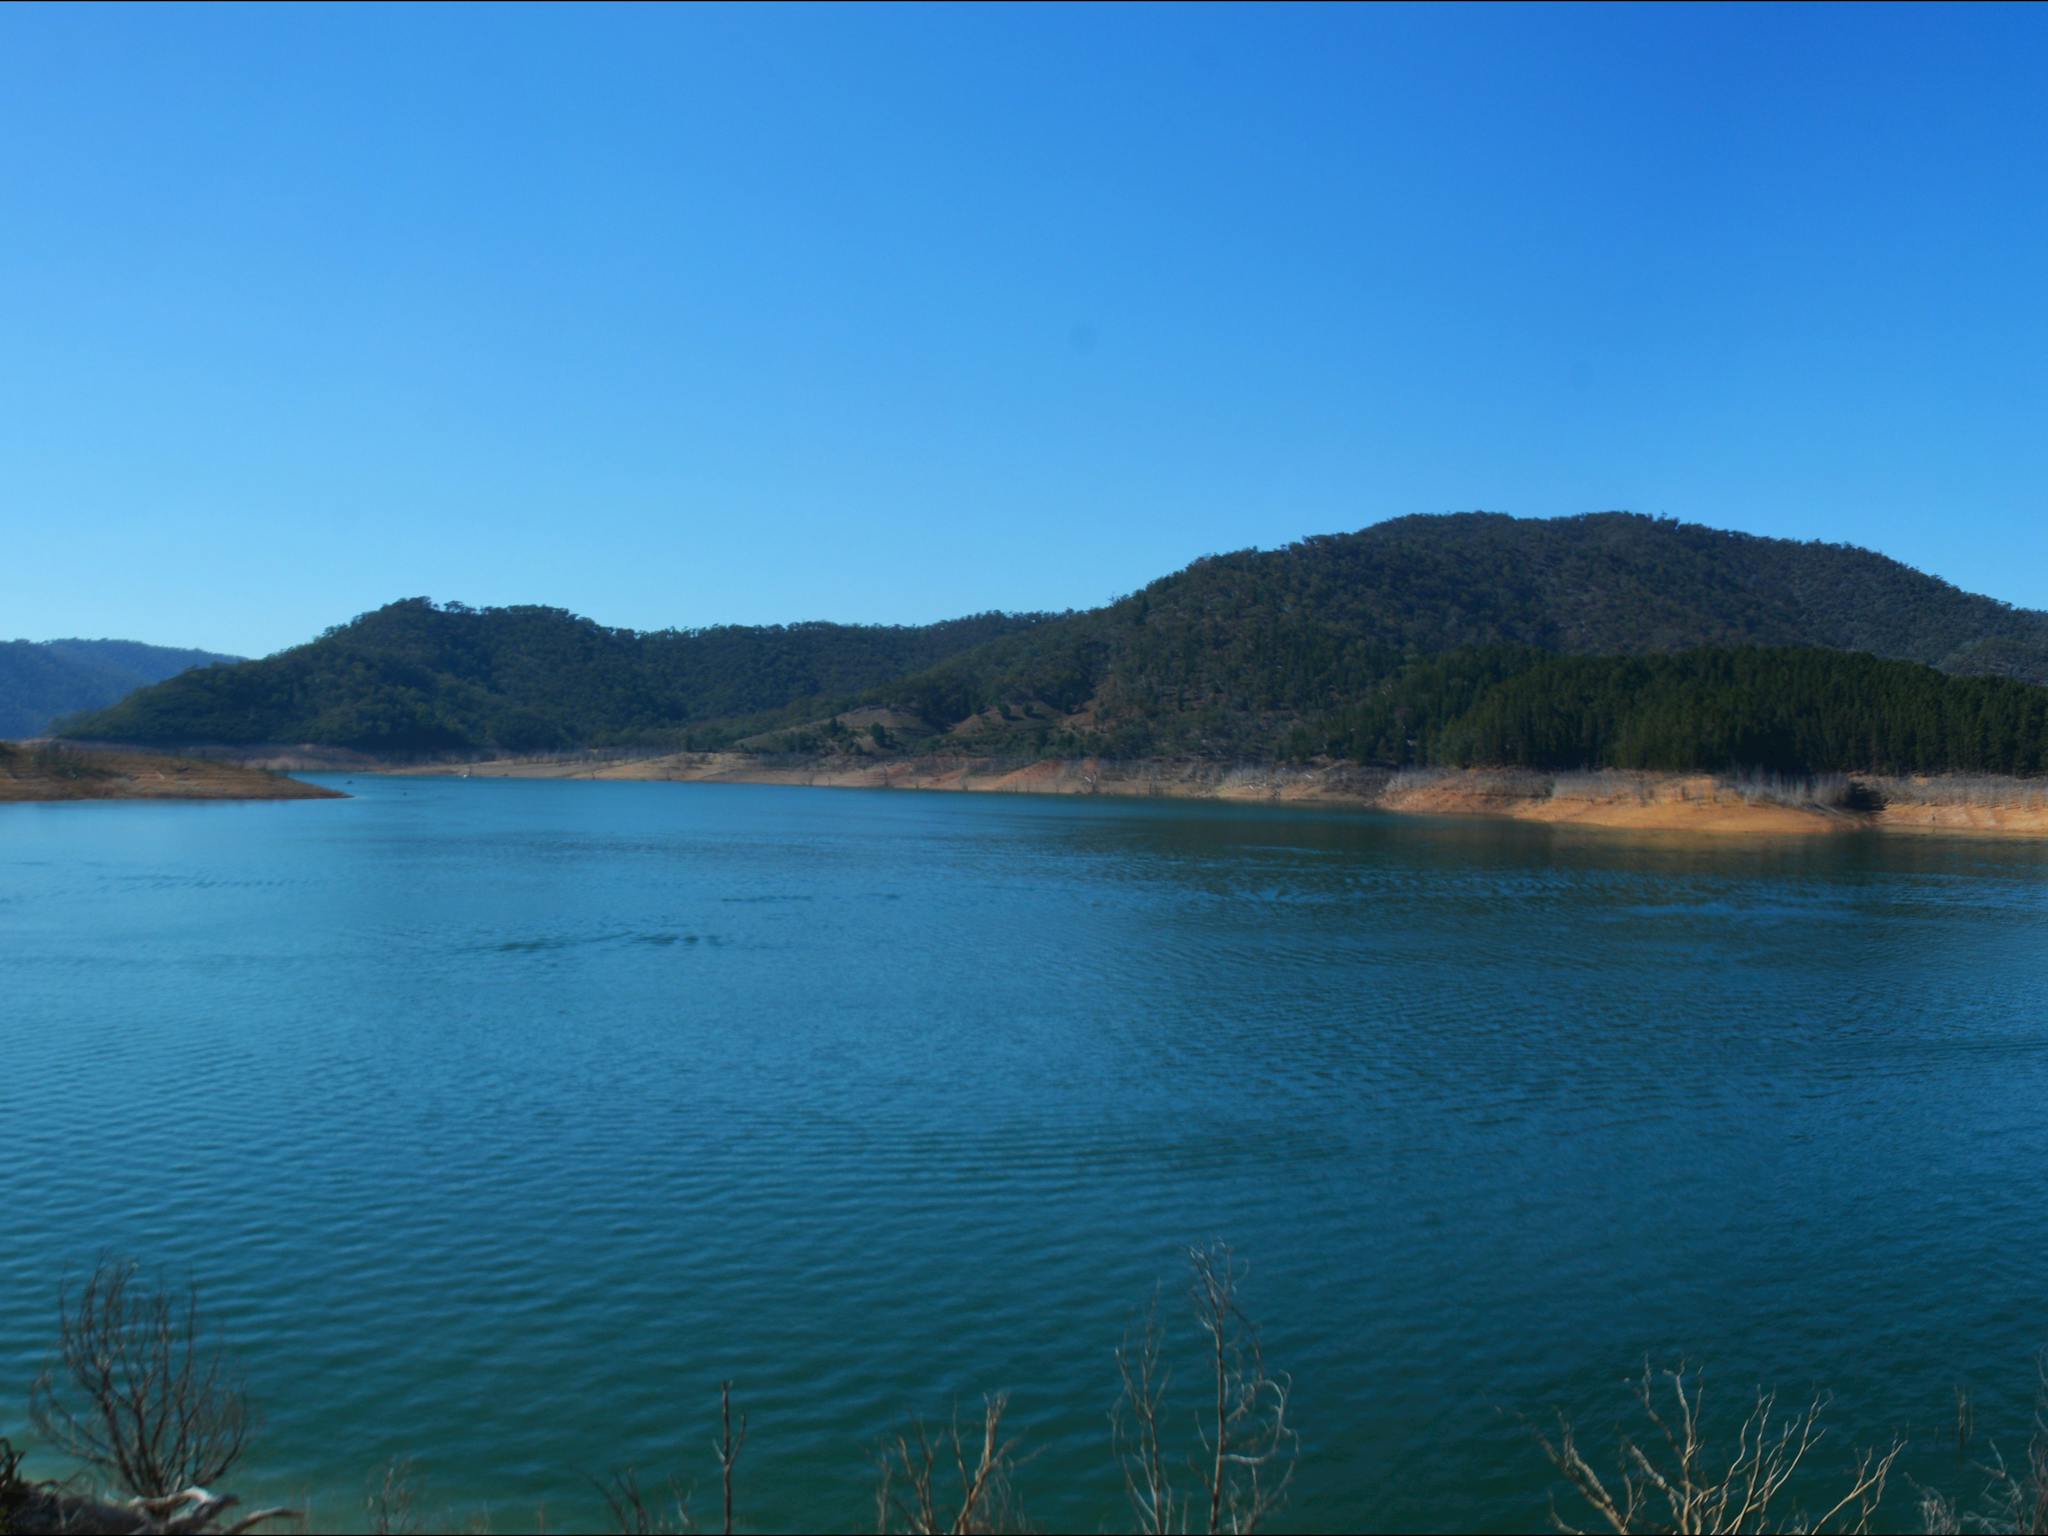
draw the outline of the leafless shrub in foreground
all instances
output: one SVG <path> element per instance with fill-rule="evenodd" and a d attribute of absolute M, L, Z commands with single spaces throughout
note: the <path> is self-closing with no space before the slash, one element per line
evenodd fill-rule
<path fill-rule="evenodd" d="M 688 1509 L 687 1494 L 672 1482 L 667 1486 L 671 1506 L 664 1514 L 651 1508 L 632 1468 L 612 1471 L 605 1480 L 592 1480 L 606 1506 L 612 1529 L 624 1536 L 668 1536 L 696 1530 Z"/>
<path fill-rule="evenodd" d="M 1188 1513 L 1185 1499 L 1175 1491 L 1165 1448 L 1164 1418 L 1172 1371 L 1162 1363 L 1163 1334 L 1156 1293 L 1141 1320 L 1128 1328 L 1115 1356 L 1123 1390 L 1111 1415 L 1112 1441 L 1137 1531 L 1143 1536 L 1156 1536 L 1187 1530 Z"/>
<path fill-rule="evenodd" d="M 1920 1506 L 1925 1530 L 1935 1533 L 1983 1532 L 1990 1536 L 2048 1536 L 2048 1355 L 2037 1358 L 2037 1397 L 2032 1433 L 2019 1464 L 2015 1468 L 1993 1442 L 1988 1444 L 1988 1459 L 1976 1465 L 1985 1482 L 1976 1510 L 1967 1510 L 1941 1493 L 1920 1489 Z M 1975 1418 L 1967 1396 L 1958 1391 L 1958 1451 L 1966 1448 L 1967 1440 L 1961 1429 Z"/>
<path fill-rule="evenodd" d="M 921 1419 L 882 1450 L 876 1500 L 878 1533 L 903 1532 L 916 1536 L 961 1536 L 1023 1529 L 1012 1480 L 1017 1440 L 1001 1438 L 1001 1422 L 1008 1405 L 1006 1393 L 987 1398 L 978 1443 L 971 1453 L 956 1412 L 948 1431 L 935 1438 Z M 948 1479 L 941 1465 L 949 1461 L 958 1496 L 942 1488 Z"/>
<path fill-rule="evenodd" d="M 1227 1244 L 1215 1243 L 1189 1253 L 1195 1276 L 1193 1296 L 1197 1325 L 1206 1337 L 1214 1390 L 1214 1414 L 1200 1432 L 1207 1459 L 1202 1481 L 1208 1497 L 1208 1531 L 1253 1532 L 1284 1502 L 1298 1452 L 1298 1437 L 1286 1421 L 1292 1381 L 1267 1373 L 1257 1328 L 1236 1300 L 1239 1288 L 1248 1271 Z"/>
<path fill-rule="evenodd" d="M 1255 1532 L 1284 1504 L 1298 1455 L 1299 1439 L 1288 1421 L 1292 1382 L 1266 1368 L 1257 1328 L 1237 1300 L 1247 1269 L 1226 1244 L 1214 1243 L 1188 1252 L 1194 1279 L 1190 1298 L 1203 1343 L 1209 1400 L 1197 1418 L 1198 1453 L 1193 1459 L 1193 1479 L 1200 1495 L 1183 1494 L 1174 1487 L 1175 1467 L 1166 1447 L 1165 1427 L 1171 1373 L 1162 1362 L 1164 1337 L 1155 1300 L 1141 1323 L 1128 1331 L 1116 1355 L 1123 1391 L 1111 1417 L 1113 1438 L 1136 1528 L 1149 1536 L 1189 1529 L 1197 1520 L 1210 1532 Z"/>
<path fill-rule="evenodd" d="M 103 1259 L 75 1297 L 66 1287 L 59 1304 L 59 1358 L 33 1385 L 30 1402 L 30 1420 L 40 1435 L 60 1453 L 113 1476 L 141 1500 L 161 1500 L 221 1479 L 242 1457 L 248 1425 L 246 1395 L 198 1309 L 196 1293 L 138 1288 L 136 1264 Z"/>
<path fill-rule="evenodd" d="M 651 1536 L 655 1533 L 695 1531 L 696 1527 L 689 1509 L 688 1492 L 672 1481 L 667 1484 L 668 1507 L 664 1512 L 653 1509 L 638 1482 L 634 1468 L 612 1471 L 604 1480 L 592 1479 L 606 1506 L 613 1528 L 624 1536 Z M 735 1428 L 731 1380 L 720 1381 L 721 1434 L 711 1445 L 720 1470 L 723 1521 L 722 1530 L 729 1536 L 733 1529 L 734 1468 L 747 1439 L 747 1414 L 741 1413 Z"/>
<path fill-rule="evenodd" d="M 736 1437 L 733 1426 L 731 1395 L 732 1381 L 728 1379 L 720 1382 L 721 1412 L 721 1437 L 715 1448 L 721 1474 L 724 1536 L 733 1536 L 733 1469 L 745 1441 L 747 1432 L 747 1416 L 742 1412 Z"/>
<path fill-rule="evenodd" d="M 386 1463 L 378 1486 L 373 1490 L 366 1501 L 371 1520 L 370 1529 L 374 1536 L 410 1536 L 421 1529 L 415 1508 L 416 1492 L 413 1462 L 410 1457 L 400 1457 Z"/>
<path fill-rule="evenodd" d="M 1800 1414 L 1781 1415 L 1774 1394 L 1759 1391 L 1728 1452 L 1711 1451 L 1702 1422 L 1703 1385 L 1700 1375 L 1680 1368 L 1660 1373 L 1671 1403 L 1660 1409 L 1659 1376 L 1647 1365 L 1633 1393 L 1652 1434 L 1623 1436 L 1612 1487 L 1580 1452 L 1572 1424 L 1560 1415 L 1558 1439 L 1537 1435 L 1545 1455 L 1587 1506 L 1595 1525 L 1617 1534 L 1663 1532 L 1686 1536 L 1713 1536 L 1757 1532 L 1869 1532 L 1904 1440 L 1895 1440 L 1884 1452 L 1859 1451 L 1854 1459 L 1848 1488 L 1817 1516 L 1807 1515 L 1787 1488 L 1825 1432 L 1819 1421 L 1828 1399 L 1816 1396 Z M 1552 1522 L 1559 1531 L 1577 1533 L 1589 1528 L 1566 1522 L 1552 1501 Z"/>

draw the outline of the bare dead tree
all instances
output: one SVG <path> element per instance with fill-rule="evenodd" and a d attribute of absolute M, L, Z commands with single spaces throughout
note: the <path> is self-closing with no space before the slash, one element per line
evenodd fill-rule
<path fill-rule="evenodd" d="M 733 1428 L 731 1397 L 732 1382 L 728 1379 L 720 1382 L 722 1432 L 720 1441 L 715 1449 L 720 1469 L 723 1501 L 723 1533 L 730 1536 L 733 1530 L 733 1468 L 745 1442 L 747 1431 L 747 1415 L 741 1414 L 737 1437 Z"/>
<path fill-rule="evenodd" d="M 639 1484 L 635 1468 L 613 1469 L 604 1479 L 590 1479 L 605 1504 L 613 1528 L 624 1536 L 650 1536 L 654 1533 L 685 1532 L 697 1529 L 689 1509 L 689 1492 L 672 1480 L 667 1485 L 669 1500 L 665 1511 L 652 1506 Z M 711 1444 L 720 1469 L 724 1532 L 729 1536 L 733 1528 L 733 1470 L 747 1439 L 748 1419 L 743 1412 L 734 1423 L 731 1380 L 720 1381 L 721 1433 Z"/>
<path fill-rule="evenodd" d="M 1193 1278 L 1190 1298 L 1201 1339 L 1209 1400 L 1196 1416 L 1196 1454 L 1177 1463 L 1167 1448 L 1171 1370 L 1164 1364 L 1164 1332 L 1155 1295 L 1142 1319 L 1127 1329 L 1116 1356 L 1122 1392 L 1111 1414 L 1113 1444 L 1136 1529 L 1147 1536 L 1199 1528 L 1211 1532 L 1254 1533 L 1285 1503 L 1300 1444 L 1290 1423 L 1291 1381 L 1267 1369 L 1257 1327 L 1240 1304 L 1239 1292 L 1249 1269 L 1225 1243 L 1216 1242 L 1187 1251 Z M 1201 1493 L 1192 1497 L 1176 1488 L 1176 1474 L 1186 1474 Z"/>
<path fill-rule="evenodd" d="M 1141 1321 L 1128 1327 L 1115 1355 L 1122 1391 L 1111 1416 L 1112 1439 L 1137 1531 L 1143 1536 L 1162 1536 L 1187 1529 L 1186 1502 L 1175 1492 L 1165 1453 L 1164 1421 L 1172 1371 L 1162 1361 L 1163 1335 L 1156 1292 Z"/>
<path fill-rule="evenodd" d="M 113 1476 L 142 1499 L 164 1499 L 218 1480 L 240 1462 L 250 1417 L 240 1381 L 199 1310 L 195 1290 L 139 1289 L 136 1264 L 103 1258 L 75 1297 L 67 1286 L 59 1298 L 59 1360 L 41 1374 L 31 1390 L 30 1419 L 39 1434 L 60 1453 Z"/>
<path fill-rule="evenodd" d="M 1214 1391 L 1213 1413 L 1199 1431 L 1204 1455 L 1199 1471 L 1207 1498 L 1208 1532 L 1252 1533 L 1284 1503 L 1298 1454 L 1298 1437 L 1286 1420 L 1291 1396 L 1291 1379 L 1267 1372 L 1257 1326 L 1239 1305 L 1238 1291 L 1249 1270 L 1226 1243 L 1216 1242 L 1189 1251 L 1194 1277 L 1192 1296 L 1197 1326 L 1204 1336 Z"/>
<path fill-rule="evenodd" d="M 260 1510 L 222 1522 L 240 1502 L 234 1495 L 213 1496 L 196 1487 L 160 1499 L 133 1499 L 115 1507 L 126 1513 L 132 1523 L 104 1527 L 138 1536 L 240 1536 L 270 1521 L 298 1519 L 298 1511 L 280 1507 Z M 79 1531 L 89 1529 L 74 1510 L 66 1530 Z"/>
<path fill-rule="evenodd" d="M 1008 1405 L 1006 1393 L 987 1398 L 978 1446 L 971 1454 L 956 1411 L 948 1432 L 934 1438 L 921 1418 L 882 1450 L 877 1495 L 877 1530 L 882 1533 L 901 1531 L 917 1536 L 963 1536 L 1021 1529 L 1012 1479 L 1017 1441 L 1001 1438 L 1001 1422 Z M 941 1455 L 950 1461 L 958 1486 L 958 1499 L 942 1495 Z"/>
<path fill-rule="evenodd" d="M 1702 1418 L 1704 1391 L 1700 1374 L 1681 1367 L 1661 1373 L 1671 1406 L 1660 1409 L 1659 1376 L 1647 1364 L 1632 1393 L 1653 1434 L 1623 1436 L 1612 1487 L 1580 1452 L 1572 1424 L 1560 1414 L 1558 1439 L 1536 1435 L 1544 1453 L 1592 1513 L 1598 1525 L 1616 1534 L 1664 1532 L 1693 1536 L 1779 1531 L 1865 1533 L 1872 1527 L 1892 1469 L 1906 1442 L 1895 1439 L 1884 1452 L 1859 1451 L 1851 1462 L 1848 1488 L 1816 1517 L 1805 1512 L 1788 1488 L 1826 1432 L 1820 1421 L 1829 1399 L 1817 1395 L 1801 1413 L 1781 1414 L 1774 1394 L 1759 1389 L 1724 1461 L 1710 1449 Z M 1584 1531 L 1563 1518 L 1552 1501 L 1551 1523 L 1562 1532 Z"/>

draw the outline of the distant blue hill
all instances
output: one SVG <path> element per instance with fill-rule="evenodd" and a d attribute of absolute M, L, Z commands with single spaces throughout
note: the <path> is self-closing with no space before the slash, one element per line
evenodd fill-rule
<path fill-rule="evenodd" d="M 198 650 L 156 646 L 133 641 L 98 639 L 64 639 L 44 642 L 20 640 L 0 642 L 0 739 L 20 739 L 42 735 L 61 717 L 114 704 L 136 689 L 169 679 L 192 668 L 235 662 L 242 658 Z"/>

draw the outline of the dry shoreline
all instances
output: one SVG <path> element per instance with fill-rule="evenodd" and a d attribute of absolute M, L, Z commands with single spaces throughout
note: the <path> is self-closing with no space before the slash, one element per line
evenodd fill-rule
<path fill-rule="evenodd" d="M 1531 822 L 1636 831 L 1783 837 L 1829 835 L 1859 830 L 1980 834 L 2010 837 L 2048 837 L 2048 781 L 1854 776 L 1823 785 L 1733 780 L 1712 775 L 1610 771 L 1560 774 L 1513 770 L 1425 770 L 1397 772 L 1346 765 L 1236 765 L 1201 761 L 1003 760 L 972 756 L 775 758 L 734 751 L 633 757 L 596 755 L 407 766 L 358 766 L 358 771 L 415 775 L 801 785 L 812 787 L 1115 796 L 1364 808 L 1414 815 L 1502 817 Z"/>
<path fill-rule="evenodd" d="M 56 747 L 35 743 L 0 743 L 0 803 L 54 802 L 145 799 L 264 800 L 347 798 L 343 793 L 260 768 L 230 762 L 135 751 Z"/>

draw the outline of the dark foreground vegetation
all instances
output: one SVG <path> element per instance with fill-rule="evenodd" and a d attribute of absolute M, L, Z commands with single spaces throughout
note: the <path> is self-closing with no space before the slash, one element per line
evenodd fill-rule
<path fill-rule="evenodd" d="M 1979 1452 L 1969 1401 L 1957 1394 L 1953 1449 L 1975 1457 L 1976 1492 L 1967 1504 L 1895 1476 L 1906 1440 L 1851 1451 L 1827 1439 L 1825 1395 L 1790 1409 L 1760 1389 L 1733 1415 L 1708 1413 L 1702 1372 L 1646 1367 L 1629 1389 L 1629 1422 L 1612 1445 L 1589 1453 L 1565 1416 L 1529 1427 L 1532 1529 L 1547 1510 L 1548 1524 L 1562 1531 L 1721 1533 L 1795 1531 L 2048 1532 L 2048 1421 L 2038 1412 L 2025 1452 L 2012 1462 L 1988 1441 Z M 82 1286 L 61 1293 L 55 1357 L 30 1390 L 30 1420 L 45 1448 L 77 1469 L 64 1482 L 29 1476 L 22 1452 L 0 1439 L 0 1532 L 188 1533 L 317 1528 L 302 1511 L 245 1508 L 217 1486 L 243 1469 L 254 1419 L 243 1383 L 192 1291 L 142 1284 L 135 1264 L 103 1260 Z M 1201 1365 L 1194 1381 L 1176 1384 L 1158 1299 L 1129 1325 L 1114 1357 L 1119 1386 L 1104 1456 L 1106 1527 L 1144 1533 L 1261 1531 L 1283 1516 L 1301 1445 L 1290 1416 L 1292 1379 L 1269 1367 L 1241 1295 L 1248 1270 L 1225 1244 L 1190 1249 L 1189 1303 Z M 871 1518 L 879 1533 L 1029 1531 L 1024 1447 L 1004 1429 L 1008 1397 L 996 1394 L 967 1420 L 914 1421 L 871 1450 L 877 1476 Z M 742 1463 L 749 1429 L 729 1381 L 721 1383 L 713 1463 L 717 1492 L 699 1512 L 691 1488 L 672 1478 L 651 1486 L 630 1466 L 584 1478 L 607 1528 L 629 1534 L 746 1528 Z M 337 1523 L 382 1533 L 436 1529 L 407 1460 L 374 1472 L 363 1508 Z M 847 1512 L 820 1512 L 833 1525 Z M 2040 1401 L 2048 1412 L 2048 1370 Z"/>
<path fill-rule="evenodd" d="M 1395 767 L 1412 763 L 1886 771 L 2040 771 L 2048 614 L 2011 608 L 1853 547 L 1766 539 L 1622 513 L 1543 521 L 1477 514 L 1397 519 L 1354 533 L 1204 559 L 1102 609 L 1056 615 L 983 614 L 941 625 L 886 628 L 823 624 L 632 633 L 549 608 L 473 609 L 415 599 L 393 604 L 266 660 L 188 673 L 66 724 L 65 735 L 143 745 L 317 745 L 391 756 L 530 753 L 608 747 L 924 753 L 940 748 L 1006 755 L 1265 759 L 1318 754 Z M 1796 728 L 1817 704 L 1828 714 L 1816 729 Z"/>

